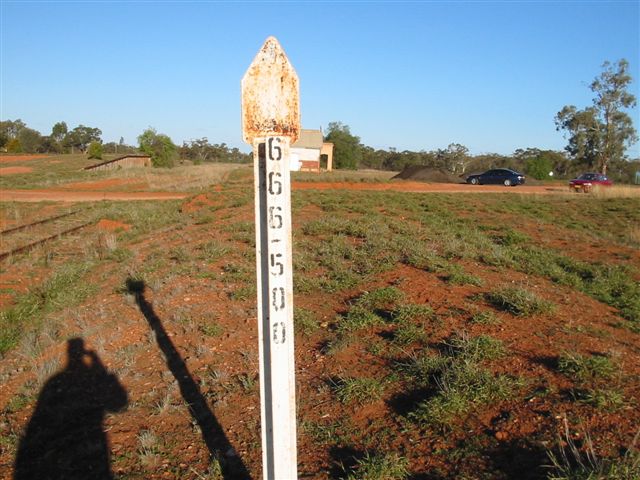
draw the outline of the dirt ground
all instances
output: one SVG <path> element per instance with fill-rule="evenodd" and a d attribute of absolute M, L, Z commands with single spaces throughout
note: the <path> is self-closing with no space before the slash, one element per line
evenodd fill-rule
<path fill-rule="evenodd" d="M 24 161 L 37 160 L 43 158 L 49 157 L 50 155 L 43 154 L 41 155 L 0 155 L 0 163 L 11 163 Z"/>
<path fill-rule="evenodd" d="M 84 191 L 80 190 L 76 191 L 45 189 L 40 189 L 36 190 L 2 190 L 1 201 L 28 202 L 40 202 L 45 201 L 68 202 L 93 202 L 103 200 L 113 200 L 117 201 L 136 200 L 158 200 L 181 199 L 185 198 L 190 195 L 186 193 L 166 192 L 128 192 L 106 191 Z"/>
<path fill-rule="evenodd" d="M 4 168 L 0 168 L 0 175 L 7 175 L 18 174 L 29 173 L 33 171 L 33 169 L 29 167 L 6 167 Z"/>
<path fill-rule="evenodd" d="M 310 334 L 296 335 L 300 479 L 345 478 L 344 470 L 369 451 L 392 450 L 409 460 L 413 479 L 485 478 L 534 480 L 547 478 L 542 465 L 549 463 L 546 452 L 563 435 L 565 418 L 582 418 L 582 425 L 572 425 L 571 438 L 582 442 L 586 430 L 599 439 L 599 452 L 614 456 L 623 445 L 629 445 L 640 424 L 636 402 L 640 399 L 640 336 L 618 326 L 620 318 L 615 309 L 580 292 L 543 278 L 463 259 L 458 264 L 484 280 L 484 286 L 447 284 L 441 272 L 398 264 L 361 285 L 337 293 L 315 290 L 296 295 L 296 305 L 313 312 L 320 326 Z M 253 253 L 252 241 L 237 237 L 239 226 L 253 222 L 253 202 L 230 206 L 225 197 L 235 192 L 217 189 L 192 197 L 182 193 L 96 191 L 103 182 L 54 189 L 2 191 L 3 202 L 183 199 L 179 212 L 188 220 L 183 227 L 136 239 L 126 264 L 108 262 L 96 275 L 97 291 L 77 308 L 62 310 L 53 331 L 45 329 L 45 336 L 61 339 L 6 354 L 0 368 L 0 434 L 15 439 L 30 429 L 63 429 L 75 435 L 49 439 L 61 461 L 77 458 L 68 452 L 92 444 L 95 464 L 110 465 L 116 479 L 206 479 L 261 478 L 260 409 L 256 376 L 258 353 L 254 297 L 234 296 L 233 265 Z M 390 285 L 403 291 L 407 303 L 430 306 L 440 321 L 428 327 L 430 349 L 447 342 L 456 332 L 494 337 L 508 348 L 510 361 L 491 363 L 492 371 L 524 379 L 524 385 L 515 397 L 488 405 L 449 431 L 436 433 L 407 425 L 406 408 L 416 401 L 395 385 L 380 398 L 364 405 L 338 403 L 327 380 L 343 376 L 386 377 L 393 360 L 374 351 L 394 334 L 387 325 L 369 328 L 360 340 L 331 355 L 325 345 L 335 336 L 336 320 L 361 293 Z M 628 402 L 621 409 L 605 414 L 571 400 L 572 380 L 557 372 L 558 356 L 567 351 L 613 356 L 627 377 L 619 386 Z M 517 225 L 520 233 L 580 261 L 621 258 L 627 264 L 640 266 L 640 252 L 634 248 L 529 220 Z M 490 325 L 472 324 L 470 301 L 497 284 L 527 285 L 530 290 L 558 306 L 554 314 L 525 318 L 496 310 L 497 322 Z M 549 195 L 569 192 L 556 187 L 534 186 L 503 187 L 409 182 L 377 183 L 332 183 L 294 182 L 293 191 L 317 190 L 430 193 L 491 193 Z M 3 266 L 0 289 L 22 292 L 45 275 L 47 252 L 35 252 L 33 265 L 18 261 Z M 90 249 L 115 232 L 128 233 L 130 225 L 114 219 L 103 219 L 89 230 L 56 244 L 61 256 Z M 0 445 L 0 478 L 8 478 L 21 468 L 29 472 L 28 457 L 39 445 L 22 442 L 19 453 L 5 442 Z M 298 239 L 306 222 L 330 216 L 309 194 L 293 221 Z M 167 276 L 151 284 L 124 286 L 125 277 L 132 278 L 162 258 Z M 203 244 L 221 242 L 228 248 L 220 258 L 206 261 L 199 257 Z M 83 425 L 67 413 L 79 404 L 92 406 Z M 479 226 L 493 221 L 489 212 L 474 211 Z M 211 457 L 220 459 L 225 471 L 216 476 L 210 466 Z M 25 394 L 25 385 L 39 386 L 38 400 Z M 69 423 L 66 427 L 47 423 L 55 415 Z M 221 328 L 217 335 L 202 329 L 213 322 Z M 11 305 L 11 297 L 2 295 L 5 308 Z M 97 470 L 93 479 L 110 474 Z"/>
<path fill-rule="evenodd" d="M 154 200 L 186 198 L 189 194 L 177 192 L 124 192 L 111 190 L 120 185 L 137 186 L 144 187 L 144 184 L 132 179 L 114 179 L 101 181 L 67 184 L 59 187 L 47 189 L 22 190 L 8 189 L 2 191 L 2 201 L 31 202 L 51 201 L 74 202 L 90 202 L 100 200 Z M 292 182 L 292 190 L 339 190 L 362 191 L 388 191 L 420 193 L 512 193 L 544 195 L 548 194 L 567 193 L 569 192 L 558 187 L 538 186 L 526 186 L 510 187 L 483 185 L 479 186 L 460 184 L 432 184 L 417 182 L 403 181 L 390 183 L 306 182 Z"/>

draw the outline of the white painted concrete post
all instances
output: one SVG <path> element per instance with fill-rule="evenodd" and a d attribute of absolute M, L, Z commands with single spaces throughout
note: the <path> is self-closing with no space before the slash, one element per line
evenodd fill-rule
<path fill-rule="evenodd" d="M 300 129 L 298 79 L 294 70 L 276 39 L 269 37 L 242 78 L 242 119 L 244 140 L 253 145 L 256 230 L 256 255 L 262 432 L 263 478 L 270 480 L 282 480 L 297 479 L 296 419 L 294 347 L 291 220 L 290 183 L 290 144 L 296 140 Z"/>

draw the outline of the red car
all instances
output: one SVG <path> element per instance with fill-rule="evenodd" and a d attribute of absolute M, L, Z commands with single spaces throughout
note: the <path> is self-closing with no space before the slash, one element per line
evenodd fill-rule
<path fill-rule="evenodd" d="M 582 191 L 586 193 L 592 190 L 594 186 L 610 186 L 614 183 L 605 175 L 597 173 L 584 173 L 577 178 L 570 181 L 569 184 L 569 188 L 573 191 L 577 192 Z"/>

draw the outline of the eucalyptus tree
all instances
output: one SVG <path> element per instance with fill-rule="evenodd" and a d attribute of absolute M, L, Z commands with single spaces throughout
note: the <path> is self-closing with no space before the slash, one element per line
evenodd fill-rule
<path fill-rule="evenodd" d="M 595 95 L 592 101 L 592 105 L 581 110 L 572 105 L 565 106 L 555 117 L 557 130 L 565 130 L 568 135 L 568 144 L 566 149 L 573 159 L 587 167 L 596 169 L 605 175 L 611 163 L 626 160 L 625 149 L 638 140 L 632 119 L 626 110 L 636 107 L 636 97 L 627 90 L 633 78 L 628 74 L 629 66 L 627 60 L 621 59 L 616 63 L 604 62 L 602 73 L 591 82 L 590 89 Z"/>

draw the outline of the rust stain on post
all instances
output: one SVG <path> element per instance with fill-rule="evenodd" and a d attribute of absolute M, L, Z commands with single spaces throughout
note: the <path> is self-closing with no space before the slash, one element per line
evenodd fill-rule
<path fill-rule="evenodd" d="M 241 82 L 242 92 L 242 115 L 243 137 L 245 142 L 252 143 L 254 138 L 262 138 L 268 136 L 289 136 L 292 144 L 298 138 L 300 127 L 299 94 L 298 77 L 278 41 L 273 37 L 269 37 L 265 42 L 245 74 Z"/>

